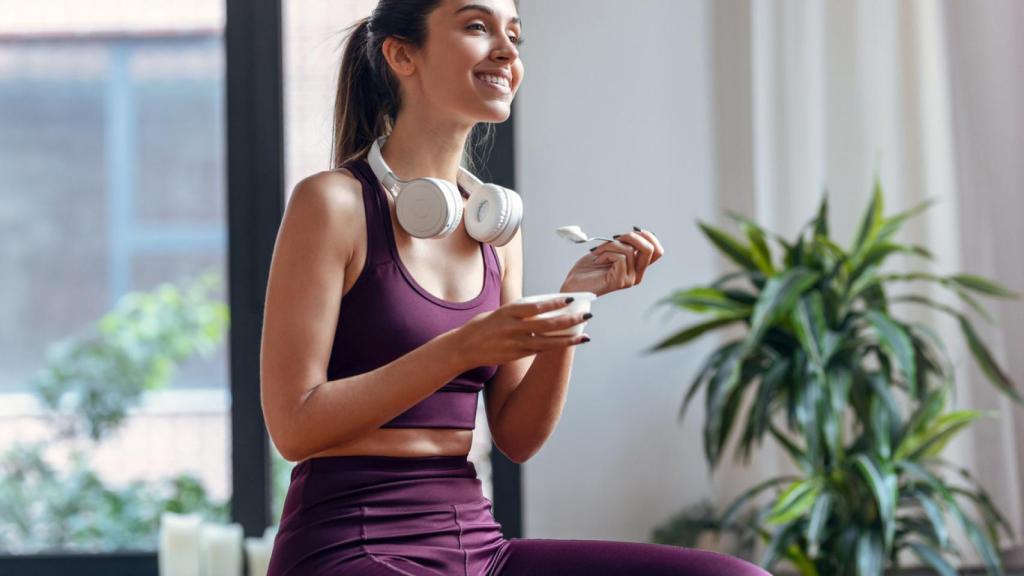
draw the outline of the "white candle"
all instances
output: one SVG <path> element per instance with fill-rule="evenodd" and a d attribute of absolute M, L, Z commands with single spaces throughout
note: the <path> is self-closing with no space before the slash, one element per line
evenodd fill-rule
<path fill-rule="evenodd" d="M 276 537 L 278 530 L 278 526 L 274 525 L 269 525 L 265 530 L 263 535 L 263 539 L 273 541 Z"/>
<path fill-rule="evenodd" d="M 245 540 L 245 547 L 248 564 L 248 576 L 267 576 L 270 558 L 273 545 L 273 539 L 269 540 L 265 538 L 247 537 Z"/>
<path fill-rule="evenodd" d="M 182 515 L 171 512 L 165 512 L 161 514 L 159 536 L 158 560 L 160 576 L 198 576 L 200 568 L 200 533 L 201 519 L 199 515 L 193 514 Z"/>
<path fill-rule="evenodd" d="M 201 528 L 200 548 L 203 573 L 207 576 L 242 576 L 242 543 L 243 533 L 242 526 L 237 523 L 227 525 L 211 524 L 204 524 Z"/>

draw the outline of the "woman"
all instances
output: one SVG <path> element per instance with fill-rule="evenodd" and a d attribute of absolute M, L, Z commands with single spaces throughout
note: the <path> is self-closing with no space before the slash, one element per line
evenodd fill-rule
<path fill-rule="evenodd" d="M 275 247 L 267 293 L 261 363 L 263 408 L 272 441 L 286 459 L 296 462 L 270 564 L 269 575 L 370 574 L 440 575 L 589 574 L 698 574 L 763 575 L 767 572 L 740 560 L 711 552 L 657 544 L 588 540 L 504 539 L 469 458 L 478 394 L 483 389 L 489 427 L 497 447 L 513 461 L 524 462 L 537 452 L 555 428 L 564 403 L 575 345 L 588 341 L 587 335 L 544 335 L 585 322 L 580 314 L 538 320 L 530 317 L 568 305 L 564 300 L 512 304 L 522 293 L 522 240 L 518 231 L 499 246 L 480 242 L 466 231 L 465 219 L 448 236 L 425 238 L 408 233 L 397 218 L 394 193 L 384 189 L 382 165 L 403 181 L 427 176 L 462 183 L 458 167 L 470 132 L 477 123 L 505 121 L 524 72 L 517 52 L 521 32 L 514 0 L 381 0 L 371 16 L 358 23 L 348 40 L 339 75 L 334 132 L 334 169 L 304 178 L 291 195 Z M 636 228 L 598 246 L 576 263 L 561 286 L 561 292 L 588 291 L 599 295 L 635 285 L 664 252 L 654 233 Z"/>

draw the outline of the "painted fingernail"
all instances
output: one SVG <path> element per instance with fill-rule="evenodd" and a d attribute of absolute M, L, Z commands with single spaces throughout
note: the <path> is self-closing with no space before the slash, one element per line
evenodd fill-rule
<path fill-rule="evenodd" d="M 592 252 L 598 248 L 600 246 L 595 246 L 590 249 L 591 253 Z"/>
<path fill-rule="evenodd" d="M 620 237 L 622 235 L 613 235 L 613 238 L 616 239 Z"/>
<path fill-rule="evenodd" d="M 583 336 L 581 340 L 581 343 L 585 343 L 590 341 L 591 339 L 587 336 Z"/>
<path fill-rule="evenodd" d="M 638 227 L 634 225 L 633 227 L 634 231 L 640 232 L 641 230 L 642 232 L 641 228 Z"/>
<path fill-rule="evenodd" d="M 588 320 L 593 317 L 593 314 L 588 312 L 583 315 L 583 319 L 586 320 Z"/>
<path fill-rule="evenodd" d="M 566 297 L 565 303 L 570 303 L 574 301 L 574 297 L 568 297 L 567 299 Z"/>

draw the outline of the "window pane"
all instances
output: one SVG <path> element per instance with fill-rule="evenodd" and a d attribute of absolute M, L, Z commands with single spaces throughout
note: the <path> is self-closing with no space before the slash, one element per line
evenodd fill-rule
<path fill-rule="evenodd" d="M 334 98 L 345 30 L 357 20 L 369 15 L 378 0 L 353 0 L 341 3 L 330 0 L 285 0 L 283 4 L 284 32 L 284 73 L 286 160 L 285 164 L 286 198 L 296 183 L 307 176 L 330 168 L 330 157 Z M 489 458 L 491 443 L 483 405 L 483 394 L 478 397 L 477 423 L 469 459 L 475 464 L 486 498 L 492 498 L 491 468 Z M 271 443 L 275 465 L 275 482 L 272 506 L 275 516 L 275 523 L 279 521 L 292 464 L 280 457 Z"/>
<path fill-rule="evenodd" d="M 225 207 L 223 3 L 218 0 L 150 0 L 143 4 L 111 0 L 0 0 L 0 179 L 0 315 L 0 529 L 0 554 L 32 554 L 45 551 L 155 550 L 161 511 L 195 511 L 217 520 L 227 520 L 230 493 L 230 434 L 227 348 L 226 235 Z"/>

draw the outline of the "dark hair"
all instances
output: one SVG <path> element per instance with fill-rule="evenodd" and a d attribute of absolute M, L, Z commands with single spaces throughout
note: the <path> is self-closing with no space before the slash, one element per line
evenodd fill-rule
<path fill-rule="evenodd" d="M 414 47 L 421 48 L 426 41 L 428 16 L 441 4 L 442 0 L 380 0 L 370 15 L 344 30 L 349 32 L 341 60 L 335 99 L 331 157 L 331 169 L 337 168 L 351 160 L 365 157 L 375 139 L 392 131 L 402 104 L 399 86 L 383 55 L 382 44 L 387 37 L 394 36 Z M 493 123 L 477 123 L 466 144 L 471 149 L 477 149 L 477 127 L 483 124 L 484 140 L 491 140 L 493 133 Z M 470 156 L 468 160 L 470 170 L 475 172 L 474 159 Z"/>

